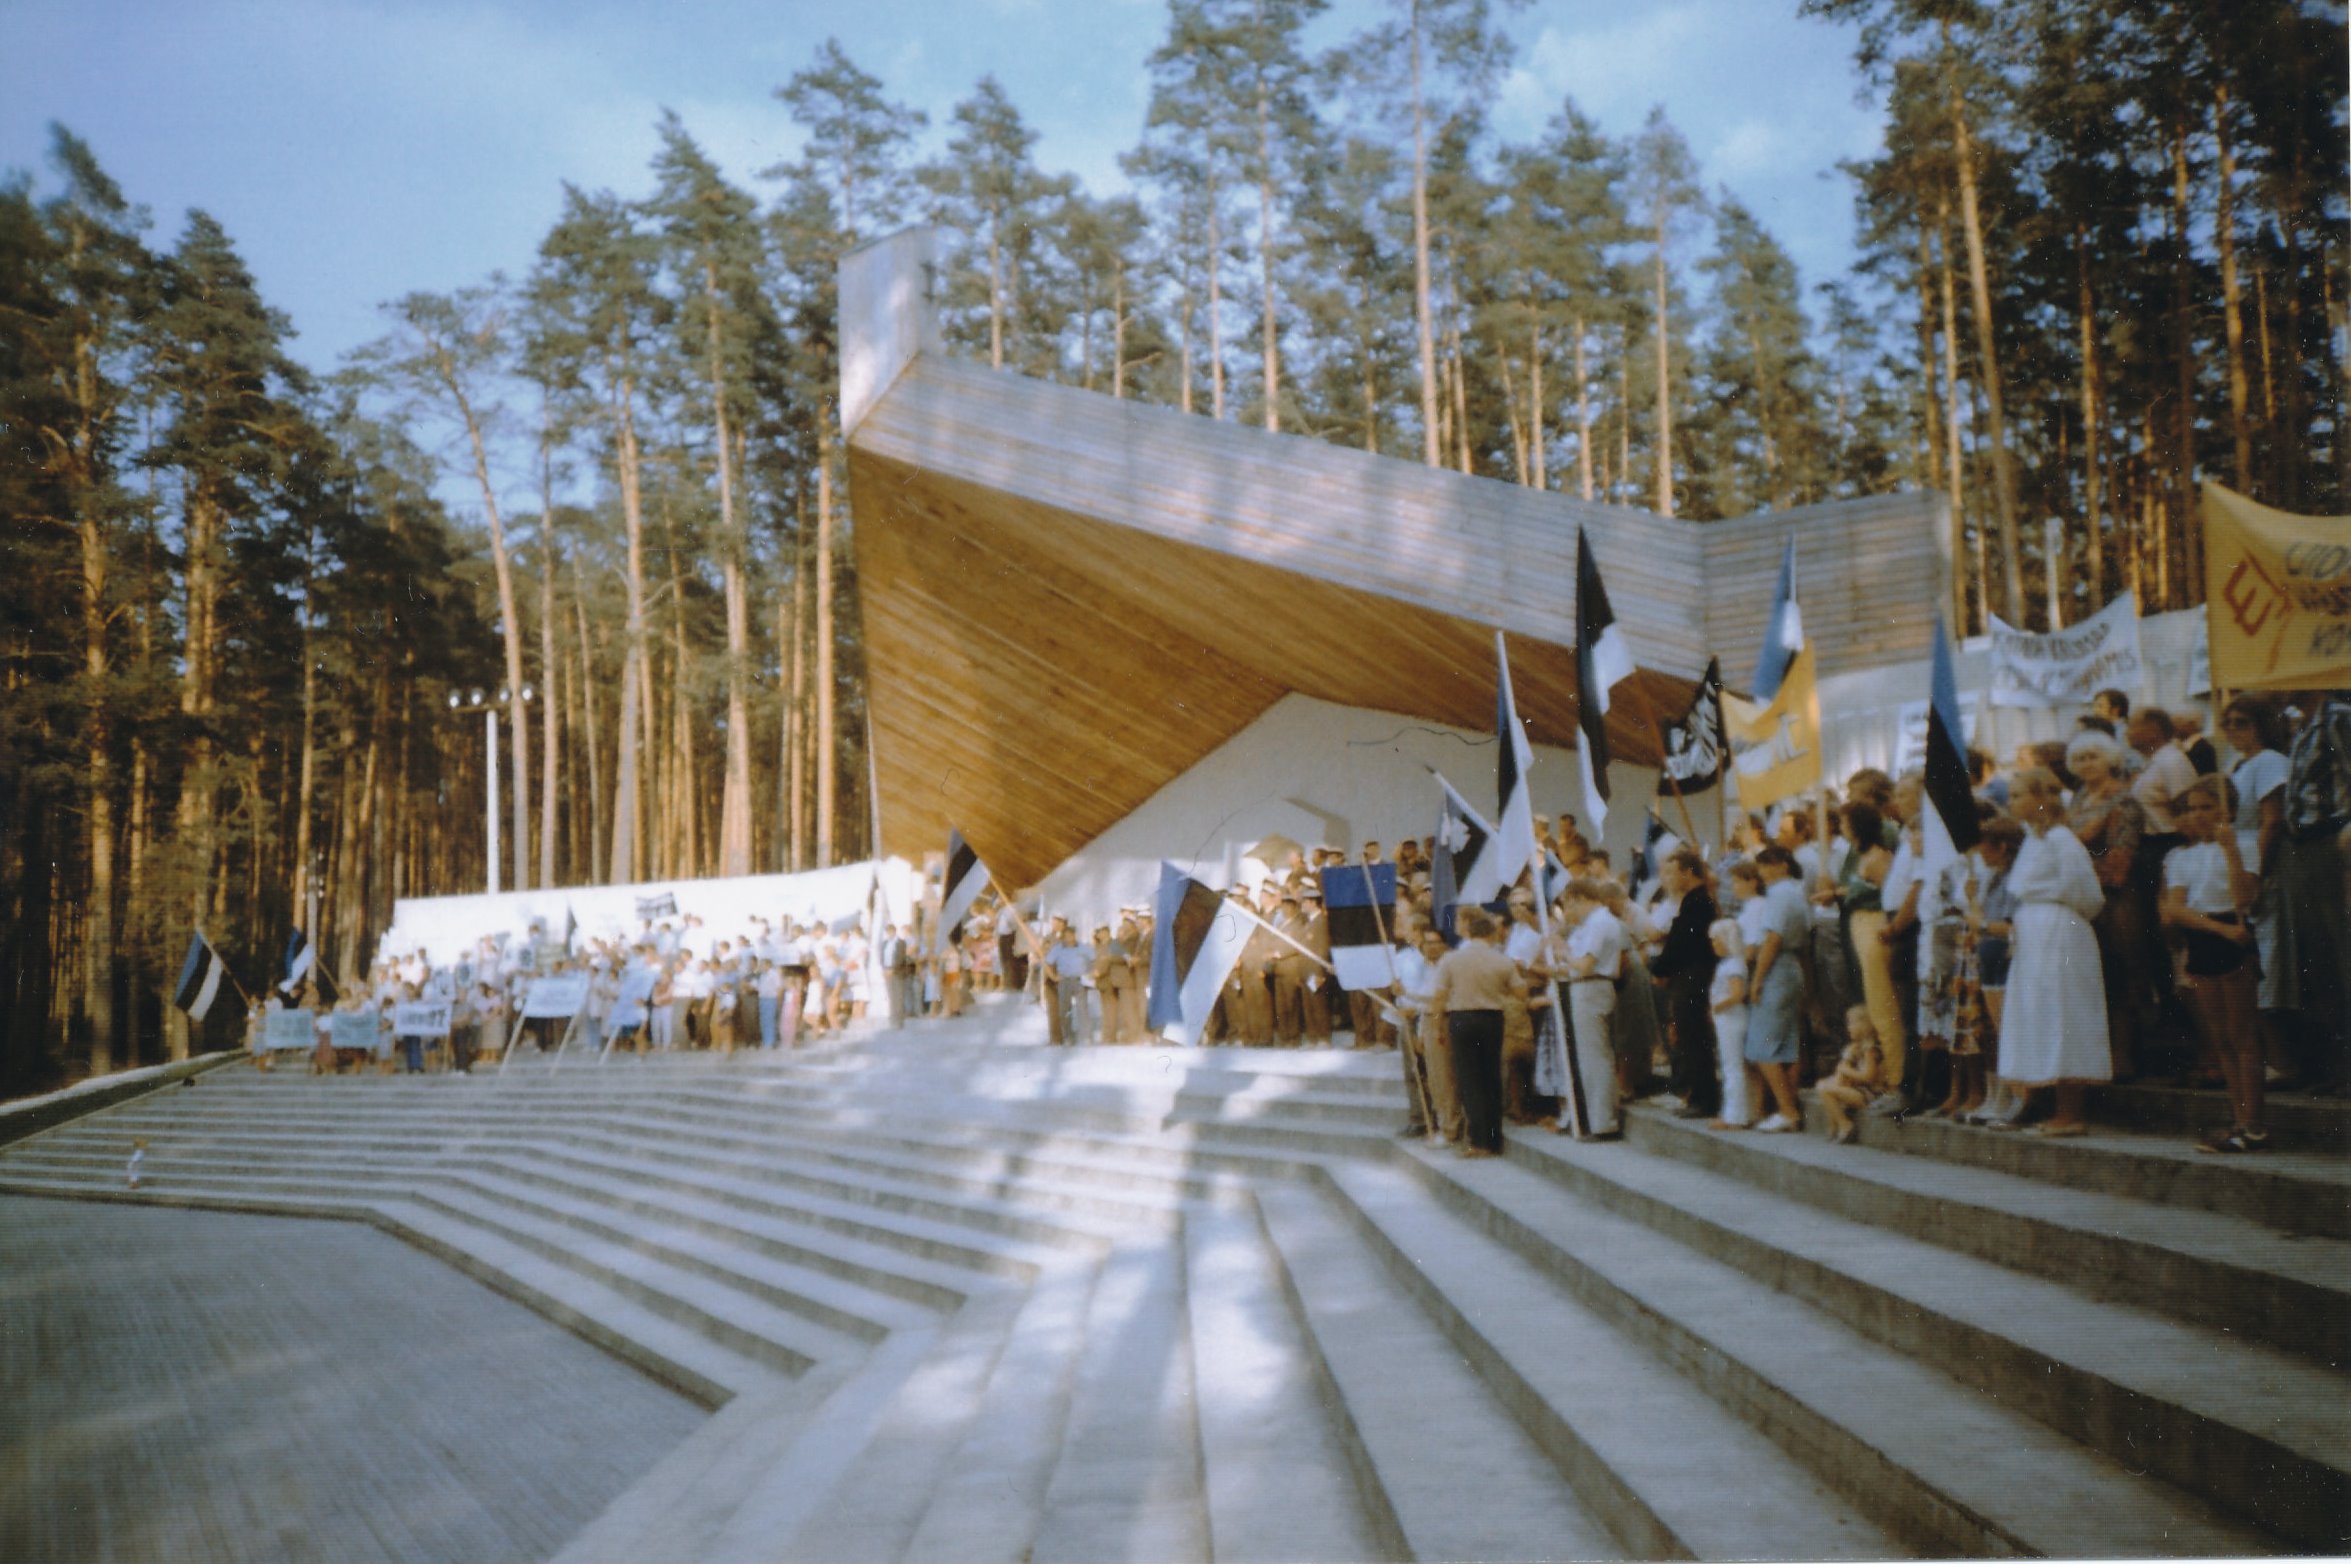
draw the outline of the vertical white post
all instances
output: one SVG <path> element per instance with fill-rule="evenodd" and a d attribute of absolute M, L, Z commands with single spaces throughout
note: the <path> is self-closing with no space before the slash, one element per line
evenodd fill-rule
<path fill-rule="evenodd" d="M 488 748 L 486 799 L 486 825 L 487 891 L 494 896 L 501 892 L 500 835 L 498 814 L 499 780 L 498 709 L 493 705 L 484 709 Z"/>
<path fill-rule="evenodd" d="M 2059 518 L 2052 516 L 2045 520 L 2044 535 L 2044 552 L 2047 586 L 2049 630 L 2054 631 L 2064 627 L 2063 606 L 2061 602 L 2061 558 L 2064 545 L 2063 525 Z"/>

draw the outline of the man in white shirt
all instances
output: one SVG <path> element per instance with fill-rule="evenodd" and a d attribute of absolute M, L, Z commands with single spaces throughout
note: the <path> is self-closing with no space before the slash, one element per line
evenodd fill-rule
<path fill-rule="evenodd" d="M 1574 922 L 1566 944 L 1567 969 L 1563 984 L 1570 1012 L 1580 1080 L 1585 1100 L 1586 1131 L 1590 1136 L 1613 1138 L 1621 1134 L 1618 1116 L 1619 1096 L 1613 1032 L 1617 979 L 1621 972 L 1627 943 L 1623 925 L 1600 901 L 1600 887 L 1589 879 L 1579 878 L 1570 884 L 1566 899 L 1566 916 Z"/>
<path fill-rule="evenodd" d="M 2144 760 L 2143 768 L 2131 783 L 2131 791 L 2148 816 L 2148 836 L 2176 839 L 2162 844 L 2159 852 L 2175 844 L 2178 832 L 2171 813 L 2171 802 L 2197 778 L 2194 764 L 2177 744 L 2173 721 L 2167 712 L 2148 706 L 2131 717 L 2127 730 L 2127 742 Z"/>
<path fill-rule="evenodd" d="M 1397 949 L 1394 958 L 1399 1006 L 1407 1018 L 1399 1048 L 1411 1110 L 1406 1136 L 1428 1135 L 1439 1141 L 1461 1142 L 1463 1130 L 1442 1018 L 1430 1014 L 1436 987 L 1436 966 L 1448 949 L 1434 928 L 1424 929 L 1416 942 Z"/>

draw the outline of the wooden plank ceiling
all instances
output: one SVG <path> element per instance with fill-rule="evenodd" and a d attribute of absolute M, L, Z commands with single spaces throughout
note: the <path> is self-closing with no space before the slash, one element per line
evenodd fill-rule
<path fill-rule="evenodd" d="M 959 828 L 1005 884 L 1029 886 L 1291 692 L 1481 730 L 1492 725 L 1496 690 L 1491 623 L 1309 573 L 1318 553 L 1308 533 L 1279 564 L 1050 504 L 891 454 L 860 438 L 850 448 L 850 482 L 884 850 L 919 858 Z M 1510 647 L 1518 706 L 1536 741 L 1568 746 L 1577 738 L 1572 646 L 1514 633 Z M 1689 681 L 1648 670 L 1611 714 L 1611 741 L 1619 758 L 1654 765 L 1658 746 L 1648 713 L 1680 709 Z"/>

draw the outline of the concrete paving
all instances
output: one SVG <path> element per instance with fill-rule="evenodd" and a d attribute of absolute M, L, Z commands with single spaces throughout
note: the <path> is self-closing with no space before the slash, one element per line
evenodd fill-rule
<path fill-rule="evenodd" d="M 2116 1092 L 2092 1138 L 2031 1144 L 1951 1127 L 1870 1122 L 1861 1145 L 1710 1133 L 1637 1107 L 1625 1144 L 1585 1145 L 1514 1130 L 1506 1160 L 1471 1161 L 1401 1138 L 1403 1093 L 1392 1051 L 1046 1047 L 1036 1011 L 994 998 L 972 1015 L 792 1052 L 517 1061 L 502 1078 L 314 1078 L 235 1065 L 0 1147 L 0 1263 L 27 1231 L 76 1260 L 0 1271 L 0 1372 L 47 1377 L 0 1447 L 0 1557 L 720 1559 L 728 1562 L 1061 1561 L 1871 1557 L 1984 1553 L 2175 1556 L 2341 1550 L 2350 1543 L 2351 1162 L 2317 1109 L 2298 1149 L 2235 1163 L 2186 1153 L 2175 1128 L 2199 1103 Z M 285 1308 L 280 1334 L 357 1324 L 338 1364 L 377 1365 L 394 1340 L 379 1299 L 442 1290 L 464 1316 L 428 1335 L 538 1344 L 415 1382 L 432 1413 L 280 1348 L 248 1327 Z M 290 1419 L 315 1450 L 351 1453 L 301 1536 L 256 1498 L 255 1463 L 188 1457 Z M 157 1283 L 128 1344 L 102 1315 L 133 1264 L 194 1263 L 179 1234 L 227 1221 L 266 1237 L 199 1249 L 232 1277 L 249 1252 L 292 1298 L 258 1308 L 229 1283 Z M 127 1464 L 89 1433 L 121 1424 L 127 1401 L 143 1420 Z M 144 1188 L 122 1183 L 130 1138 L 148 1140 Z M 222 1365 L 199 1396 L 179 1357 Z M 292 1375 L 267 1407 L 238 1390 Z M 384 1494 L 428 1495 L 384 1519 Z M 371 1286 L 385 1265 L 427 1279 Z"/>

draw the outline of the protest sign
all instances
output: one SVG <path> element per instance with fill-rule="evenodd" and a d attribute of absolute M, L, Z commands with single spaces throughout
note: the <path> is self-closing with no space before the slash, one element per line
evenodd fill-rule
<path fill-rule="evenodd" d="M 567 1019 L 577 1014 L 585 1002 L 589 981 L 586 974 L 575 973 L 534 979 L 527 990 L 522 1015 L 531 1019 Z"/>
<path fill-rule="evenodd" d="M 656 896 L 635 898 L 636 915 L 642 920 L 651 920 L 675 916 L 678 910 L 674 892 L 665 892 Z"/>
<path fill-rule="evenodd" d="M 371 1012 L 337 1012 L 330 1017 L 330 1039 L 332 1046 L 339 1050 L 384 1051 L 386 1044 L 377 1015 Z"/>
<path fill-rule="evenodd" d="M 2204 484 L 2202 510 L 2206 552 L 2206 617 L 2211 681 L 2220 689 L 2317 689 L 2351 684 L 2351 517 L 2304 517 L 2273 510 L 2213 483 Z"/>
<path fill-rule="evenodd" d="M 262 1051 L 308 1050 L 315 1045 L 315 1015 L 309 1009 L 282 1009 L 265 1014 L 261 1046 Z"/>
<path fill-rule="evenodd" d="M 448 1001 L 400 1002 L 394 1007 L 393 1030 L 396 1036 L 405 1037 L 434 1038 L 448 1037 L 452 1022 L 452 1006 Z"/>
<path fill-rule="evenodd" d="M 2144 679 L 2135 594 L 2126 591 L 2092 617 L 2063 629 L 2040 634 L 2024 633 L 1994 616 L 1989 619 L 1992 671 L 1990 697 L 1995 706 L 2048 708 L 2087 705 L 2097 691 L 2110 688 L 2131 692 L 2141 689 Z"/>

